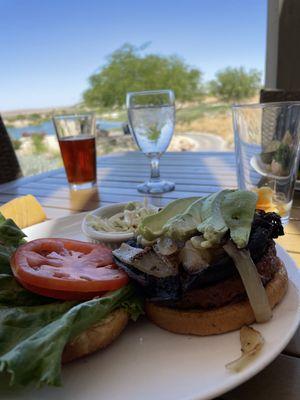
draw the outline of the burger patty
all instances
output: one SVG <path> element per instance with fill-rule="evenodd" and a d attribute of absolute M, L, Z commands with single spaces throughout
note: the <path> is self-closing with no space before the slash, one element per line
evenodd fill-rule
<path fill-rule="evenodd" d="M 168 307 L 173 307 L 185 309 L 197 308 L 204 309 L 218 308 L 227 304 L 237 302 L 246 298 L 246 294 L 244 286 L 240 278 L 238 277 L 231 277 L 219 283 L 205 287 L 188 291 L 184 293 L 182 299 L 173 303 L 173 304 L 168 303 Z M 261 277 L 263 284 L 266 285 L 273 277 L 280 267 L 281 260 L 276 255 L 275 243 L 271 242 L 262 258 L 256 265 L 256 267 Z"/>
<path fill-rule="evenodd" d="M 119 259 L 114 253 L 114 262 L 127 273 L 130 278 L 136 282 L 137 286 L 150 301 L 167 306 L 171 306 L 190 308 L 194 306 L 197 307 L 210 308 L 215 307 L 235 301 L 245 297 L 245 292 L 237 270 L 233 261 L 225 251 L 213 260 L 207 268 L 200 268 L 197 273 L 190 273 L 184 269 L 179 265 L 177 274 L 161 277 L 155 275 L 139 268 L 131 263 L 127 263 Z M 253 261 L 258 267 L 264 285 L 271 279 L 273 269 L 278 264 L 274 261 L 276 258 L 275 245 L 273 239 L 284 234 L 280 216 L 274 213 L 266 213 L 262 211 L 256 211 L 253 221 L 247 249 L 248 248 Z M 131 247 L 136 248 L 144 248 L 135 240 L 131 240 L 126 243 Z M 145 257 L 144 262 L 149 267 L 152 261 Z M 229 239 L 229 234 L 224 238 L 224 242 Z M 146 250 L 144 256 L 148 256 Z M 168 261 L 172 262 L 169 256 Z M 152 268 L 148 268 L 150 272 Z M 209 293 L 205 295 L 201 293 Z"/>

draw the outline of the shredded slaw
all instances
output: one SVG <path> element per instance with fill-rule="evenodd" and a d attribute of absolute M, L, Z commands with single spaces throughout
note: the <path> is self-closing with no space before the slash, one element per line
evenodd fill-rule
<path fill-rule="evenodd" d="M 157 212 L 159 208 L 147 203 L 145 199 L 144 203 L 138 202 L 129 202 L 124 208 L 124 210 L 113 215 L 111 217 L 105 218 L 95 215 L 89 215 L 87 218 L 87 222 L 88 226 L 89 226 L 97 231 L 109 232 L 110 233 L 118 232 L 133 233 L 137 230 L 138 226 L 142 219 Z"/>

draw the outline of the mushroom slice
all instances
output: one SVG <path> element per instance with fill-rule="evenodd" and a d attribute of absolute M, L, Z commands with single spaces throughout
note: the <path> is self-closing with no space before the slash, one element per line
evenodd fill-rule
<path fill-rule="evenodd" d="M 126 243 L 122 243 L 121 247 L 117 249 L 112 252 L 115 257 L 119 260 L 126 264 L 130 265 L 147 274 L 160 278 L 169 277 L 167 276 L 177 275 L 178 271 L 178 263 L 170 257 L 164 256 L 157 253 L 151 247 L 147 247 L 143 249 L 138 249 L 129 245 Z"/>

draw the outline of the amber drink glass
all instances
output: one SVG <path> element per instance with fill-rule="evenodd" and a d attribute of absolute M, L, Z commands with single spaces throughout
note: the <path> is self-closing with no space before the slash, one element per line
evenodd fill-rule
<path fill-rule="evenodd" d="M 95 185 L 97 179 L 96 172 L 96 153 L 95 130 L 95 119 L 93 114 L 79 114 L 77 115 L 70 115 L 54 116 L 53 121 L 59 144 L 68 181 L 72 190 L 87 189 Z"/>

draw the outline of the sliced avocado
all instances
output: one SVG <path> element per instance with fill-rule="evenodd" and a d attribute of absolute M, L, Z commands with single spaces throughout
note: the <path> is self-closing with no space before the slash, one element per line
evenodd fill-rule
<path fill-rule="evenodd" d="M 238 248 L 243 248 L 247 246 L 249 238 L 256 205 L 258 197 L 256 193 L 248 191 L 239 190 L 237 191 L 233 191 L 225 195 L 221 205 L 223 218 L 230 232 L 231 239 L 234 241 Z"/>
<path fill-rule="evenodd" d="M 223 200 L 227 193 L 231 193 L 231 190 L 223 190 L 223 191 L 215 193 L 207 197 L 203 203 L 201 211 L 202 222 L 197 226 L 197 230 L 201 233 L 203 233 L 203 235 L 206 240 L 207 241 L 203 243 L 203 247 L 210 247 L 211 245 L 218 244 L 228 229 L 225 222 L 223 217 L 221 208 Z"/>
<path fill-rule="evenodd" d="M 145 217 L 141 222 L 138 228 L 138 233 L 144 237 L 147 240 L 151 241 L 163 235 L 166 229 L 164 226 L 171 218 L 179 214 L 181 214 L 193 203 L 199 199 L 199 197 L 191 197 L 187 198 L 179 199 L 173 201 L 156 214 Z"/>
<path fill-rule="evenodd" d="M 156 214 L 144 218 L 138 228 L 138 232 L 145 239 L 151 241 L 161 236 L 165 236 L 170 237 L 175 240 L 186 240 L 199 231 L 203 236 L 205 241 L 200 244 L 204 247 L 211 247 L 220 242 L 229 229 L 231 238 L 236 244 L 239 249 L 247 246 L 255 210 L 256 203 L 258 198 L 257 193 L 240 190 L 224 190 L 202 198 L 193 198 L 179 199 L 170 203 L 161 211 Z"/>
<path fill-rule="evenodd" d="M 164 231 L 166 236 L 170 237 L 175 240 L 185 240 L 190 237 L 197 232 L 197 226 L 201 221 L 201 210 L 203 202 L 206 198 L 199 198 L 195 201 L 189 206 L 180 214 L 176 215 L 167 221 L 164 227 Z"/>

